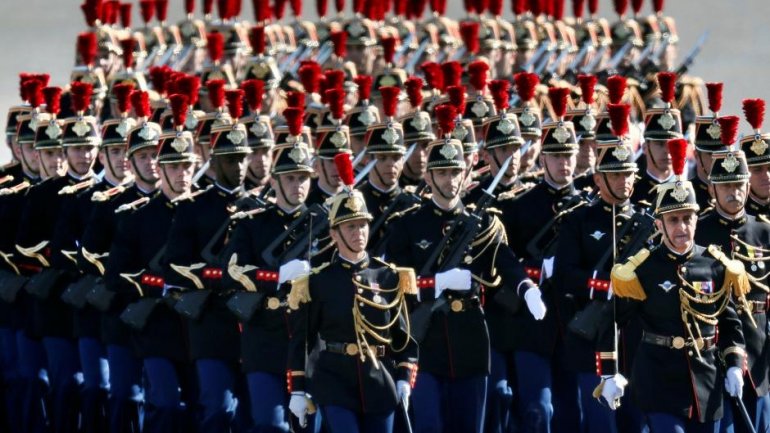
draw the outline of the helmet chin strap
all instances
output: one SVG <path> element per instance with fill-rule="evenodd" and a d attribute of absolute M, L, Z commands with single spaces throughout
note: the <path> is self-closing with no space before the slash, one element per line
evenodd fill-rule
<path fill-rule="evenodd" d="M 150 180 L 143 176 L 141 172 L 138 168 L 134 159 L 132 155 L 129 159 L 135 175 L 143 182 L 149 184 L 155 184 L 156 180 Z"/>
<path fill-rule="evenodd" d="M 674 245 L 673 242 L 670 237 L 667 230 L 665 223 L 664 224 L 662 217 L 661 219 L 662 231 L 665 238 L 668 242 L 671 247 L 675 246 Z"/>
<path fill-rule="evenodd" d="M 294 208 L 300 205 L 302 203 L 294 203 L 290 201 L 287 194 L 286 194 L 281 180 L 279 176 L 275 178 L 277 185 L 278 183 L 278 189 L 284 200 L 290 207 Z"/>
<path fill-rule="evenodd" d="M 602 177 L 605 183 L 605 185 L 608 191 L 613 198 L 618 201 L 622 203 L 629 199 L 625 198 L 624 198 L 617 196 L 609 184 L 606 172 L 602 172 Z"/>
<path fill-rule="evenodd" d="M 434 178 L 434 174 L 432 170 L 430 170 L 430 172 L 431 180 L 434 186 L 436 191 L 438 192 L 441 197 L 450 201 L 455 197 L 446 195 L 438 185 L 435 180 Z"/>
<path fill-rule="evenodd" d="M 161 171 L 163 175 L 165 183 L 171 191 L 175 194 L 179 195 L 183 194 L 183 191 L 178 191 L 169 180 L 166 170 L 165 165 L 161 165 Z"/>
<path fill-rule="evenodd" d="M 362 252 L 365 250 L 363 249 L 356 249 L 350 246 L 351 245 L 347 242 L 339 229 L 339 226 L 335 226 L 334 228 L 337 232 L 342 242 L 348 250 L 352 251 L 352 252 L 357 254 Z"/>
<path fill-rule="evenodd" d="M 733 216 L 737 215 L 743 211 L 745 207 L 745 203 L 737 212 L 730 212 L 725 209 L 724 208 L 720 203 L 718 196 L 717 188 L 715 186 L 714 188 L 714 197 L 716 205 L 717 206 L 718 206 L 720 211 L 732 217 Z"/>
<path fill-rule="evenodd" d="M 647 147 L 647 151 L 649 160 L 651 161 L 656 170 L 661 171 L 662 171 L 661 167 L 658 164 L 653 155 L 653 153 L 648 143 Z"/>

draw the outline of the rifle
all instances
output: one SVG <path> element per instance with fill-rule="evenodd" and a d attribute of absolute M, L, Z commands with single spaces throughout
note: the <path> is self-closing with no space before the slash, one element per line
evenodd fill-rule
<path fill-rule="evenodd" d="M 628 52 L 633 46 L 632 41 L 628 41 L 615 53 L 606 66 L 602 72 L 608 76 L 618 73 L 617 68 L 623 60 Z"/>
<path fill-rule="evenodd" d="M 384 224 L 397 209 L 405 209 L 411 206 L 422 202 L 422 193 L 427 187 L 426 181 L 422 180 L 414 192 L 403 192 L 393 199 L 388 206 L 376 220 L 370 225 L 370 233 L 377 233 Z M 372 250 L 372 255 L 379 256 L 383 254 L 387 239 L 381 238 L 376 246 Z"/>
<path fill-rule="evenodd" d="M 566 71 L 565 72 L 564 77 L 567 81 L 574 82 L 579 72 L 579 65 L 583 62 L 587 55 L 589 51 L 593 45 L 590 41 L 584 43 L 579 51 L 570 63 Z"/>
<path fill-rule="evenodd" d="M 602 45 L 599 50 L 591 61 L 580 70 L 582 74 L 590 74 L 597 70 L 604 56 L 608 49 L 608 45 Z"/>
<path fill-rule="evenodd" d="M 545 68 L 545 74 L 542 81 L 545 82 L 549 81 L 552 78 L 558 78 L 558 69 L 563 62 L 570 53 L 569 47 L 570 46 L 566 45 L 560 49 L 559 54 L 554 61 L 549 64 L 547 68 Z"/>
<path fill-rule="evenodd" d="M 394 55 L 393 60 L 394 64 L 398 64 L 402 57 L 408 52 L 411 42 L 415 37 L 414 33 L 410 32 L 404 39 L 401 43 L 399 48 Z"/>
<path fill-rule="evenodd" d="M 423 40 L 416 51 L 411 55 L 404 68 L 409 75 L 413 74 L 417 65 L 417 62 L 421 59 L 423 54 L 428 48 L 432 42 L 429 36 L 423 39 Z"/>
<path fill-rule="evenodd" d="M 695 59 L 702 49 L 709 36 L 709 31 L 705 31 L 699 38 L 694 46 L 691 50 L 686 57 L 678 67 L 674 69 L 678 77 L 680 77 L 688 72 L 688 71 Z"/>
<path fill-rule="evenodd" d="M 524 64 L 520 68 L 521 71 L 529 72 L 544 54 L 546 51 L 550 52 L 553 48 L 549 40 L 545 40 L 540 43 L 537 49 L 533 54 L 531 58 Z"/>
<path fill-rule="evenodd" d="M 526 250 L 532 259 L 540 262 L 548 255 L 557 238 L 555 236 L 541 247 L 540 243 L 547 234 L 551 232 L 552 228 L 561 221 L 562 218 L 578 208 L 589 204 L 593 201 L 595 194 L 595 190 L 589 194 L 581 193 L 571 196 L 567 201 L 563 202 L 562 210 L 556 213 L 530 240 L 527 244 Z"/>

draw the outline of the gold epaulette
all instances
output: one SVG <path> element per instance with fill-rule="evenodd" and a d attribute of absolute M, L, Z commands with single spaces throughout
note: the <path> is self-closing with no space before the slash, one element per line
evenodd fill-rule
<path fill-rule="evenodd" d="M 494 215 L 502 215 L 503 212 L 499 209 L 494 207 L 488 207 L 486 211 L 488 213 Z"/>
<path fill-rule="evenodd" d="M 126 190 L 126 187 L 122 185 L 117 186 L 113 187 L 104 191 L 98 191 L 94 192 L 91 198 L 91 201 L 96 202 L 104 202 L 118 195 Z"/>
<path fill-rule="evenodd" d="M 642 301 L 646 299 L 646 294 L 635 272 L 635 270 L 650 256 L 650 250 L 643 248 L 623 264 L 615 264 L 612 269 L 611 274 L 612 289 L 614 294 L 621 298 L 628 298 Z"/>
<path fill-rule="evenodd" d="M 25 181 L 11 187 L 0 189 L 0 196 L 10 195 L 18 193 L 32 186 L 31 182 Z"/>
<path fill-rule="evenodd" d="M 62 188 L 58 193 L 60 195 L 70 195 L 92 186 L 96 182 L 92 177 L 88 179 L 73 185 L 69 185 Z"/>
<path fill-rule="evenodd" d="M 32 247 L 26 248 L 16 244 L 16 249 L 24 256 L 38 260 L 44 267 L 49 267 L 50 265 L 44 255 L 38 252 L 42 250 L 49 244 L 49 241 L 45 240 L 47 241 L 42 241 L 36 245 Z"/>
<path fill-rule="evenodd" d="M 5 184 L 14 180 L 14 178 L 11 174 L 0 177 L 0 185 L 1 185 Z"/>
<path fill-rule="evenodd" d="M 387 219 L 386 221 L 389 222 L 393 219 L 406 215 L 406 214 L 416 210 L 422 205 L 418 204 L 414 204 L 414 205 L 408 208 L 401 211 L 392 213 Z"/>
<path fill-rule="evenodd" d="M 85 260 L 92 264 L 99 271 L 100 275 L 104 275 L 105 270 L 104 264 L 100 260 L 109 256 L 109 252 L 101 254 L 88 252 L 85 247 L 81 247 L 81 253 Z"/>
<path fill-rule="evenodd" d="M 498 194 L 497 199 L 499 201 L 508 200 L 512 199 L 534 187 L 537 184 L 530 182 L 524 182 L 516 187 Z"/>
<path fill-rule="evenodd" d="M 326 262 L 313 269 L 312 268 L 309 274 L 304 275 L 296 279 L 291 281 L 291 290 L 287 298 L 289 308 L 293 310 L 297 310 L 301 304 L 311 301 L 309 285 L 309 279 L 311 274 L 316 274 L 331 264 Z"/>
<path fill-rule="evenodd" d="M 227 271 L 231 278 L 241 284 L 248 292 L 256 292 L 257 288 L 254 282 L 249 279 L 246 273 L 257 269 L 257 267 L 252 265 L 246 265 L 242 266 L 238 265 L 238 256 L 235 252 L 231 257 L 228 263 Z"/>
<path fill-rule="evenodd" d="M 400 292 L 405 294 L 412 295 L 417 295 L 418 291 L 416 280 L 416 276 L 414 268 L 402 267 L 396 267 L 395 269 L 398 274 L 399 278 L 398 287 Z"/>
<path fill-rule="evenodd" d="M 5 253 L 1 251 L 0 252 L 0 258 L 2 258 L 9 267 L 18 275 L 20 275 L 20 272 L 18 268 L 15 264 L 12 259 L 13 255 L 12 253 Z"/>
<path fill-rule="evenodd" d="M 737 298 L 741 298 L 750 292 L 751 288 L 750 282 L 746 273 L 744 264 L 741 261 L 728 258 L 724 252 L 722 252 L 720 248 L 715 245 L 708 245 L 708 252 L 725 267 L 725 272 L 724 281 L 722 289 L 732 287 L 732 293 Z"/>
<path fill-rule="evenodd" d="M 184 201 L 188 200 L 192 202 L 198 196 L 206 192 L 211 189 L 214 185 L 210 185 L 205 188 L 200 190 L 179 195 L 170 201 L 170 202 L 175 204 Z"/>
<path fill-rule="evenodd" d="M 124 204 L 118 207 L 115 211 L 116 214 L 119 213 L 130 210 L 132 211 L 137 209 L 150 201 L 150 197 L 142 197 L 130 203 Z"/>
<path fill-rule="evenodd" d="M 196 263 L 189 266 L 178 265 L 171 263 L 170 265 L 171 269 L 192 282 L 197 289 L 203 289 L 204 285 L 200 278 L 193 272 L 205 267 L 207 265 L 204 263 Z"/>

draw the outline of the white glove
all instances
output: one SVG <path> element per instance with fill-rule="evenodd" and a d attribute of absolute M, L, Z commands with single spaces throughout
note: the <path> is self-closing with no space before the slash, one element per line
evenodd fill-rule
<path fill-rule="evenodd" d="M 399 380 L 396 384 L 396 388 L 398 400 L 402 402 L 405 410 L 408 410 L 409 404 L 409 399 L 411 392 L 411 387 L 408 382 L 403 380 Z"/>
<path fill-rule="evenodd" d="M 743 371 L 738 367 L 731 367 L 726 371 L 725 386 L 726 390 L 730 396 L 735 397 L 741 397 L 742 393 L 742 389 L 744 384 L 743 375 Z"/>
<path fill-rule="evenodd" d="M 310 265 L 308 261 L 294 259 L 280 266 L 278 283 L 281 284 L 287 281 L 290 281 L 295 279 L 310 272 Z"/>
<path fill-rule="evenodd" d="M 437 299 L 443 291 L 447 289 L 462 291 L 466 291 L 471 289 L 471 273 L 468 269 L 454 268 L 447 271 L 438 273 L 435 276 L 435 295 Z"/>
<path fill-rule="evenodd" d="M 628 382 L 626 378 L 620 374 L 616 374 L 616 375 L 603 378 L 604 383 L 602 389 L 601 395 L 612 410 L 616 410 L 620 405 L 620 400 L 624 394 L 624 389 Z"/>
<path fill-rule="evenodd" d="M 530 312 L 536 320 L 542 320 L 545 316 L 547 309 L 542 299 L 542 294 L 539 288 L 534 286 L 526 290 L 524 297 L 528 308 Z"/>
<path fill-rule="evenodd" d="M 306 418 L 308 411 L 308 406 L 307 397 L 302 393 L 292 393 L 289 404 L 289 410 L 294 416 L 298 418 L 300 426 L 304 428 L 307 423 Z"/>

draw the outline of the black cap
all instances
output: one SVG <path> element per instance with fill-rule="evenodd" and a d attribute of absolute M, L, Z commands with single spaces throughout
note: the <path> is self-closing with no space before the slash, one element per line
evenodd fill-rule
<path fill-rule="evenodd" d="M 742 151 L 721 151 L 712 153 L 712 164 L 710 173 L 708 178 L 711 183 L 727 183 L 747 181 L 750 176 L 745 155 Z"/>
<path fill-rule="evenodd" d="M 540 137 L 542 134 L 542 120 L 540 110 L 526 105 L 525 107 L 513 109 L 509 111 L 517 115 L 520 128 L 520 135 L 530 135 Z"/>
<path fill-rule="evenodd" d="M 352 153 L 351 146 L 351 142 L 348 125 L 338 125 L 334 126 L 323 126 L 316 129 L 318 143 L 316 151 L 318 157 L 324 159 L 332 159 L 337 155 L 343 153 Z"/>
<path fill-rule="evenodd" d="M 681 115 L 679 110 L 671 108 L 651 108 L 646 111 L 645 116 L 645 125 L 644 138 L 650 140 L 665 140 L 683 137 Z"/>
<path fill-rule="evenodd" d="M 543 136 L 541 152 L 545 154 L 554 153 L 570 153 L 577 152 L 579 147 L 573 123 L 568 121 L 564 122 L 560 121 L 555 122 L 551 121 L 543 124 Z"/>
<path fill-rule="evenodd" d="M 273 164 L 271 174 L 275 175 L 287 173 L 300 172 L 313 173 L 311 157 L 311 153 L 306 143 L 302 142 L 297 142 L 293 144 L 285 144 L 276 146 L 273 151 L 274 153 Z"/>
<path fill-rule="evenodd" d="M 462 145 L 460 141 L 455 139 L 451 139 L 443 138 L 430 143 L 428 147 L 428 155 L 427 170 L 433 169 L 456 168 L 465 169 L 466 167 Z"/>
<path fill-rule="evenodd" d="M 435 140 L 436 137 L 433 131 L 431 118 L 428 112 L 420 110 L 406 115 L 398 119 L 403 128 L 404 138 L 405 145 L 416 141 Z"/>
<path fill-rule="evenodd" d="M 722 150 L 726 150 L 726 146 L 721 141 L 721 128 L 716 116 L 700 116 L 696 118 L 695 127 L 695 138 L 694 142 L 696 150 L 703 152 L 714 152 Z"/>
<path fill-rule="evenodd" d="M 141 149 L 149 147 L 157 147 L 161 139 L 162 130 L 159 124 L 152 122 L 145 122 L 141 125 L 138 125 L 129 131 L 127 142 L 128 142 L 128 147 L 127 156 L 131 156 L 135 152 Z M 176 137 L 176 130 L 167 134 L 162 135 L 166 138 L 170 136 Z M 191 133 L 189 137 L 193 137 Z"/>
<path fill-rule="evenodd" d="M 244 154 L 252 153 L 248 143 L 248 136 L 246 128 L 243 124 L 237 123 L 230 125 L 221 125 L 213 127 L 211 132 L 212 138 L 212 143 L 211 150 L 213 155 Z"/>
<path fill-rule="evenodd" d="M 67 147 L 74 146 L 100 146 L 101 140 L 95 117 L 91 116 L 78 116 L 65 119 L 63 127 L 64 131 L 62 137 L 63 146 Z"/>
<path fill-rule="evenodd" d="M 43 120 L 45 121 L 38 122 L 34 140 L 34 149 L 37 150 L 59 148 L 63 147 L 63 130 L 62 121 L 55 119 Z"/>
<path fill-rule="evenodd" d="M 596 133 L 597 121 L 595 111 L 591 108 L 588 109 L 568 110 L 565 120 L 571 121 L 575 130 L 576 135 L 579 136 L 579 140 L 581 141 L 585 139 L 596 139 Z"/>
<path fill-rule="evenodd" d="M 252 116 L 241 118 L 241 123 L 245 126 L 248 136 L 248 144 L 252 149 L 265 148 L 272 148 L 275 144 L 275 139 L 271 125 L 271 120 L 269 116 L 264 115 Z"/>
<path fill-rule="evenodd" d="M 357 190 L 345 187 L 342 191 L 334 195 L 331 199 L 329 214 L 329 226 L 334 227 L 344 222 L 359 219 L 365 219 L 371 221 L 373 218 L 367 209 L 366 202 L 361 192 Z"/>
<path fill-rule="evenodd" d="M 102 124 L 102 147 L 118 145 L 127 145 L 129 133 L 136 125 L 136 120 L 130 117 L 124 117 L 122 118 L 105 120 Z"/>
<path fill-rule="evenodd" d="M 770 163 L 770 133 L 761 134 L 758 130 L 755 134 L 746 136 L 740 140 L 741 149 L 746 156 L 748 166 L 760 165 Z"/>
<path fill-rule="evenodd" d="M 368 127 L 377 123 L 380 122 L 380 115 L 377 107 L 368 103 L 359 103 L 351 109 L 347 117 L 347 124 L 350 129 L 350 136 L 361 136 L 366 134 Z"/>
<path fill-rule="evenodd" d="M 19 115 L 17 127 L 16 138 L 17 143 L 22 144 L 30 144 L 35 142 L 36 134 L 38 125 L 42 122 L 46 122 L 50 119 L 50 115 L 47 113 L 41 113 L 34 111 L 27 114 Z"/>
<path fill-rule="evenodd" d="M 382 153 L 399 153 L 403 154 L 407 151 L 404 142 L 404 132 L 403 125 L 397 121 L 389 121 L 376 124 L 368 128 L 365 138 L 366 144 L 366 152 L 371 154 Z"/>
<path fill-rule="evenodd" d="M 633 150 L 630 145 L 621 140 L 616 140 L 602 142 L 598 143 L 597 148 L 596 172 L 635 172 L 639 170 L 633 158 L 634 154 Z"/>
<path fill-rule="evenodd" d="M 516 114 L 508 112 L 503 112 L 489 119 L 486 124 L 485 149 L 491 149 L 506 146 L 521 146 L 525 141 L 521 135 L 520 126 Z"/>
<path fill-rule="evenodd" d="M 178 131 L 174 132 L 167 132 L 162 135 L 156 143 L 158 146 L 158 160 L 159 164 L 186 162 L 197 162 L 198 156 L 194 150 L 194 143 L 192 133 L 188 131 Z M 152 123 L 152 128 L 158 130 L 161 128 L 156 124 Z M 151 141 L 146 141 L 150 146 Z M 132 152 L 130 145 L 129 152 Z"/>

